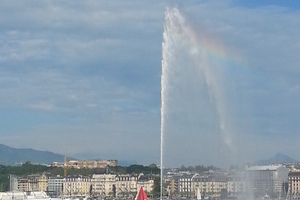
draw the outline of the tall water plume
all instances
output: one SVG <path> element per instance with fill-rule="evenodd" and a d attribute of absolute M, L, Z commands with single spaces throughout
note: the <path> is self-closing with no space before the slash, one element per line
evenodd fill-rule
<path fill-rule="evenodd" d="M 234 164 L 237 157 L 236 152 L 234 131 L 229 114 L 228 114 L 232 107 L 226 100 L 225 93 L 226 93 L 224 85 L 226 82 L 224 74 L 228 73 L 225 68 L 230 65 L 230 61 L 226 59 L 227 53 L 225 48 L 220 41 L 211 37 L 198 27 L 191 24 L 177 8 L 166 8 L 162 48 L 162 65 L 161 88 L 161 168 L 182 165 L 186 165 L 201 164 L 205 160 L 211 164 L 219 165 Z M 163 170 L 161 170 L 161 191 L 163 188 Z"/>

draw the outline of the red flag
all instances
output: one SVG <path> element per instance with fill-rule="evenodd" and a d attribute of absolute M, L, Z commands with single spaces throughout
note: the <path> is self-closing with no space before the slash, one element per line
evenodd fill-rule
<path fill-rule="evenodd" d="M 137 196 L 136 200 L 148 200 L 148 198 L 145 192 L 144 191 L 142 185 L 140 189 L 140 190 Z"/>

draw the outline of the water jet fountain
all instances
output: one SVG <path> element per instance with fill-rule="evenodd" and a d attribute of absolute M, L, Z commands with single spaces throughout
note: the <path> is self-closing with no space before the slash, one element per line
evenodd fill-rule
<path fill-rule="evenodd" d="M 238 157 L 234 141 L 235 137 L 235 131 L 233 127 L 229 116 L 231 105 L 226 102 L 224 85 L 226 82 L 223 75 L 227 67 L 231 64 L 231 60 L 227 59 L 228 56 L 226 48 L 217 40 L 211 37 L 201 29 L 196 30 L 180 12 L 177 8 L 166 8 L 162 48 L 161 102 L 161 191 L 165 190 L 163 185 L 164 167 L 170 167 L 178 165 L 199 163 L 204 160 L 220 166 L 228 164 L 232 164 L 236 163 Z M 163 192 L 161 192 L 161 200 L 163 196 Z M 215 159 L 219 161 L 214 163 Z"/>

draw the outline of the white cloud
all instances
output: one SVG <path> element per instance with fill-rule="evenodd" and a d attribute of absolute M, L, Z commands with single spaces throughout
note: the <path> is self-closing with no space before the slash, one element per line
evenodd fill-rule
<path fill-rule="evenodd" d="M 17 2 L 3 1 L 0 10 L 0 109 L 13 110 L 22 127 L 29 125 L 25 133 L 21 129 L 13 131 L 10 137 L 6 137 L 1 141 L 21 147 L 24 139 L 30 134 L 34 140 L 28 141 L 28 147 L 40 147 L 42 142 L 46 150 L 55 150 L 70 154 L 84 152 L 113 152 L 107 155 L 120 157 L 128 155 L 137 157 L 129 159 L 139 160 L 150 157 L 158 162 L 159 153 L 160 99 L 161 48 L 165 2 L 157 1 L 95 1 L 82 2 L 52 1 L 45 2 L 37 1 Z M 225 129 L 232 123 L 233 138 L 224 137 L 231 144 L 239 143 L 232 149 L 240 149 L 243 144 L 246 152 L 240 151 L 243 156 L 252 146 L 242 142 L 260 140 L 257 146 L 261 154 L 266 155 L 277 149 L 284 149 L 289 153 L 297 149 L 285 148 L 286 143 L 277 142 L 287 133 L 292 138 L 298 137 L 299 131 L 297 120 L 299 116 L 299 77 L 300 17 L 299 11 L 278 7 L 260 7 L 252 8 L 235 5 L 235 1 L 206 1 L 200 3 L 196 1 L 191 3 L 185 2 L 178 5 L 186 20 L 187 25 L 194 31 L 196 40 L 203 42 L 203 48 L 209 48 L 214 53 L 212 63 L 226 61 L 223 67 L 212 69 L 218 73 L 216 80 L 222 84 L 222 89 L 215 89 L 223 99 L 223 109 L 229 119 L 224 124 Z M 203 81 L 189 80 L 199 84 L 194 94 L 203 98 L 197 106 L 202 109 L 202 113 L 193 113 L 195 109 L 190 99 L 182 99 L 183 105 L 177 108 L 186 114 L 178 117 L 176 123 L 183 125 L 178 131 L 178 138 L 194 140 L 197 144 L 182 143 L 182 147 L 192 150 L 195 145 L 198 157 L 174 158 L 173 161 L 180 164 L 198 162 L 213 164 L 218 162 L 220 156 L 229 151 L 218 136 L 218 123 L 213 100 L 209 98 Z M 70 142 L 63 144 L 53 140 L 52 134 L 57 134 Z M 154 143 L 139 153 L 143 140 L 150 141 Z M 39 115 L 46 116 L 42 124 L 32 123 Z M 196 55 L 201 55 L 201 49 L 192 47 L 189 51 Z M 183 130 L 188 133 L 196 130 L 198 135 L 181 135 Z M 209 158 L 203 149 L 215 149 Z M 200 119 L 197 126 L 192 127 L 194 118 Z M 247 158 L 254 160 L 257 152 L 253 152 Z M 184 65 L 190 62 L 184 60 L 180 62 Z M 77 145 L 79 149 L 73 150 L 73 144 Z M 175 146 L 174 152 L 181 150 Z M 197 131 L 199 123 L 202 128 Z M 186 56 L 184 51 L 180 56 Z M 24 113 L 19 117 L 18 112 Z M 177 98 L 185 95 L 179 94 Z M 24 118 L 32 120 L 27 122 Z"/>
<path fill-rule="evenodd" d="M 56 107 L 55 105 L 49 102 L 38 102 L 40 103 L 30 105 L 29 107 L 33 109 L 44 111 L 54 111 Z"/>

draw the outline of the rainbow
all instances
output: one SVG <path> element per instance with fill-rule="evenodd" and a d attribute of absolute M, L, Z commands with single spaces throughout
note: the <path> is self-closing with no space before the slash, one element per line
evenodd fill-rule
<path fill-rule="evenodd" d="M 166 18 L 165 21 L 168 21 L 175 26 L 172 30 L 176 32 L 171 33 L 176 35 L 181 38 L 182 42 L 187 43 L 195 49 L 199 49 L 201 47 L 209 57 L 217 62 L 223 62 L 230 63 L 236 66 L 241 66 L 245 60 L 242 55 L 241 52 L 233 48 L 228 48 L 223 41 L 212 33 L 207 31 L 202 28 L 195 29 L 195 27 L 186 22 L 185 18 L 182 15 L 177 8 L 167 9 L 165 14 Z M 176 21 L 175 23 L 174 18 L 171 17 L 175 15 L 176 17 Z"/>

